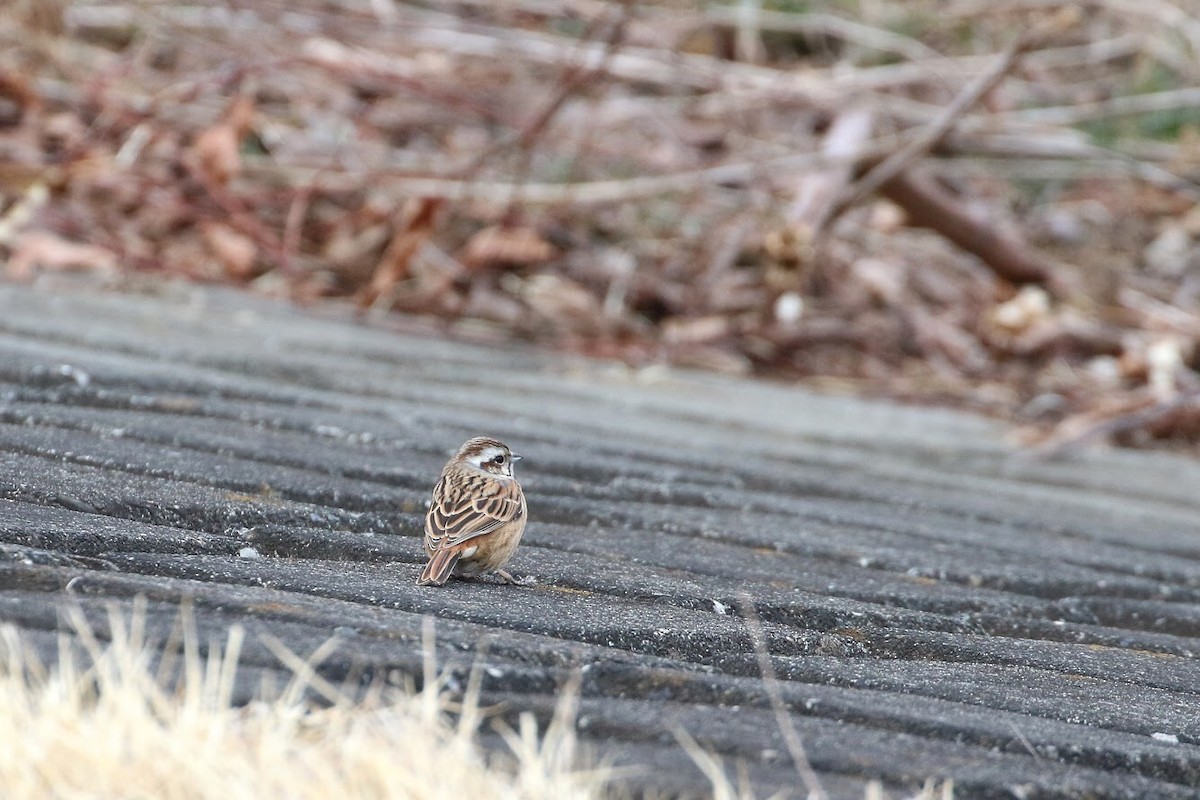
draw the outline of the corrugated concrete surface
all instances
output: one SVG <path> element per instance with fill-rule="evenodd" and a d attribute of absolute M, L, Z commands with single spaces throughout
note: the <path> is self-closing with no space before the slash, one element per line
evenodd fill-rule
<path fill-rule="evenodd" d="M 184 599 L 191 603 L 203 638 L 219 638 L 235 622 L 248 628 L 241 692 L 249 694 L 264 674 L 287 672 L 256 635 L 267 631 L 303 655 L 335 636 L 340 646 L 321 668 L 333 680 L 365 682 L 396 671 L 420 674 L 423 618 L 436 617 L 438 661 L 460 676 L 481 661 L 487 701 L 548 716 L 559 687 L 580 676 L 580 734 L 612 762 L 645 766 L 626 779 L 631 788 L 705 794 L 706 781 L 676 743 L 680 727 L 749 775 L 761 795 L 784 787 L 804 796 L 766 696 L 740 604 L 748 596 L 761 618 L 779 689 L 812 763 L 832 797 L 861 797 L 866 780 L 910 790 L 929 777 L 953 777 L 960 797 L 1198 797 L 1200 760 L 1200 464 L 1160 454 L 1092 451 L 1039 461 L 1006 444 L 1002 425 L 960 414 L 812 394 L 787 386 L 663 370 L 639 370 L 510 348 L 489 348 L 396 333 L 227 294 L 175 288 L 144 296 L 0 287 L 0 620 L 18 623 L 36 645 L 52 652 L 64 600 L 80 604 L 103 631 L 105 607 L 145 596 L 150 632 L 166 636 Z M 456 581 L 441 589 L 417 588 L 423 506 L 447 454 L 472 434 L 502 437 L 527 458 L 519 467 L 532 518 L 512 569 L 538 579 L 528 587 Z"/>

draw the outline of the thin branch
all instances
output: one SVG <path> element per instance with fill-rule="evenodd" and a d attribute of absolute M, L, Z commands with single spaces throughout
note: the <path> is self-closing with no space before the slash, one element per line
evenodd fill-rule
<path fill-rule="evenodd" d="M 1087 411 L 1068 417 L 1058 424 L 1049 438 L 1033 450 L 1033 456 L 1040 458 L 1052 458 L 1071 448 L 1100 439 L 1107 439 L 1131 431 L 1148 429 L 1174 415 L 1182 413 L 1200 413 L 1200 391 L 1192 391 L 1159 401 L 1146 394 L 1131 396 L 1123 406 L 1115 410 L 1103 409 L 1096 411 Z"/>
<path fill-rule="evenodd" d="M 791 13 L 779 11 L 759 10 L 756 21 L 758 28 L 765 31 L 808 34 L 823 34 L 839 38 L 859 46 L 882 52 L 892 53 L 914 61 L 939 57 L 939 53 L 918 40 L 889 31 L 830 14 L 824 13 Z M 712 6 L 703 11 L 707 21 L 730 25 L 737 25 L 738 17 L 736 9 L 730 7 Z"/>
<path fill-rule="evenodd" d="M 948 148 L 955 152 L 1004 158 L 1037 157 L 1062 160 L 1067 159 L 1089 164 L 1116 166 L 1125 177 L 1131 176 L 1176 192 L 1200 203 L 1200 184 L 1157 165 L 1116 150 L 1089 143 L 1074 135 L 995 134 L 980 135 L 970 134 L 961 135 L 956 133 L 946 139 Z"/>
<path fill-rule="evenodd" d="M 761 625 L 751 598 L 746 593 L 739 596 L 739 606 L 752 641 L 766 692 L 775 718 L 798 775 L 812 800 L 828 800 L 828 796 L 808 759 L 800 737 L 793 724 L 781 694 Z"/>
<path fill-rule="evenodd" d="M 810 231 L 821 231 L 854 177 L 854 168 L 860 153 L 868 143 L 875 121 L 871 110 L 864 106 L 852 106 L 830 123 L 821 150 L 839 163 L 826 168 L 806 172 L 799 181 L 789 217 L 793 223 L 804 225 Z"/>
<path fill-rule="evenodd" d="M 823 228 L 833 221 L 836 217 L 898 176 L 935 147 L 950 131 L 960 116 L 969 108 L 974 105 L 1008 73 L 1020 55 L 1035 44 L 1037 38 L 1028 35 L 1017 38 L 997 59 L 993 67 L 963 89 L 951 104 L 914 140 L 885 159 L 867 173 L 833 205 Z"/>
<path fill-rule="evenodd" d="M 1057 107 L 1022 109 L 970 121 L 969 126 L 974 127 L 1020 124 L 1050 126 L 1069 126 L 1091 121 L 1111 119 L 1117 117 L 1168 111 L 1193 110 L 1200 105 L 1200 87 L 1185 87 L 1166 91 L 1114 97 L 1101 101 Z"/>
<path fill-rule="evenodd" d="M 919 170 L 907 170 L 889 180 L 881 189 L 886 196 L 905 210 L 911 225 L 934 230 L 961 248 L 980 257 L 998 276 L 1015 283 L 1041 283 L 1049 281 L 1054 271 L 1017 233 L 1004 230 L 992 221 L 978 218 L 965 208 L 960 197 L 952 195 Z"/>
<path fill-rule="evenodd" d="M 436 197 L 452 201 L 471 200 L 505 203 L 518 191 L 523 202 L 538 205 L 573 204 L 594 205 L 642 199 L 706 187 L 742 185 L 765 173 L 774 174 L 845 163 L 820 152 L 807 152 L 752 161 L 746 161 L 658 176 L 570 183 L 520 183 L 504 181 L 475 181 L 446 177 L 417 176 L 380 169 L 364 172 L 331 169 L 324 166 L 286 165 L 249 157 L 243 162 L 243 175 L 285 186 L 309 185 L 320 191 L 351 191 L 368 182 L 381 189 L 389 189 L 398 195 Z M 888 136 L 877 139 L 859 155 L 863 158 L 880 158 L 907 140 L 902 137 Z"/>

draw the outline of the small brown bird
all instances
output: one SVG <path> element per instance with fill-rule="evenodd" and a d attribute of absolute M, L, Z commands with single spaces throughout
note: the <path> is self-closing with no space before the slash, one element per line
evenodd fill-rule
<path fill-rule="evenodd" d="M 507 583 L 517 582 L 503 568 L 516 550 L 526 524 L 526 502 L 520 486 L 513 476 L 513 464 L 522 458 L 500 441 L 486 437 L 477 437 L 466 441 L 445 466 L 435 488 L 425 523 L 424 549 L 430 558 L 417 581 L 418 585 L 444 585 L 452 574 L 470 577 L 496 572 Z"/>

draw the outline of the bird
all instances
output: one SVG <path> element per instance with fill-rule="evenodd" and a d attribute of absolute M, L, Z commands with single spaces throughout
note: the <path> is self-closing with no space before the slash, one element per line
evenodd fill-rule
<path fill-rule="evenodd" d="M 506 583 L 518 583 L 503 567 L 516 550 L 526 525 L 527 511 L 524 494 L 513 473 L 513 465 L 522 458 L 501 441 L 488 437 L 475 437 L 466 441 L 446 464 L 434 489 L 431 503 L 425 519 L 424 548 L 429 558 L 417 581 L 418 585 L 443 586 L 452 575 L 473 577 L 494 573 Z"/>

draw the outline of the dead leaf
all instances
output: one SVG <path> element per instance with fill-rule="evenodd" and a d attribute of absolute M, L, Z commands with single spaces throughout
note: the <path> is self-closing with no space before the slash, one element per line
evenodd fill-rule
<path fill-rule="evenodd" d="M 225 185 L 234 177 L 240 174 L 241 166 L 238 135 L 232 127 L 224 123 L 218 124 L 201 132 L 185 154 L 189 166 L 203 177 L 219 185 Z"/>
<path fill-rule="evenodd" d="M 538 274 L 520 282 L 519 288 L 520 294 L 536 317 L 560 328 L 575 331 L 595 331 L 602 327 L 604 320 L 603 310 L 598 298 L 583 286 L 567 278 L 551 274 Z"/>
<path fill-rule="evenodd" d="M 864 257 L 853 262 L 850 267 L 850 272 L 853 279 L 866 289 L 875 300 L 887 306 L 897 307 L 904 304 L 906 296 L 905 288 L 908 270 L 905 264 L 876 258 Z"/>
<path fill-rule="evenodd" d="M 250 238 L 221 223 L 209 222 L 202 225 L 202 231 L 206 244 L 231 278 L 241 281 L 248 280 L 257 274 L 255 267 L 258 251 L 256 243 Z"/>
<path fill-rule="evenodd" d="M 465 244 L 460 255 L 460 260 L 471 270 L 481 270 L 498 266 L 527 266 L 543 263 L 557 256 L 557 249 L 550 244 L 535 230 L 530 227 L 495 225 L 478 230 Z"/>
<path fill-rule="evenodd" d="M 438 216 L 438 212 L 445 204 L 441 198 L 422 198 L 409 201 L 399 215 L 391 241 L 376 267 L 369 283 L 360 290 L 356 298 L 356 303 L 360 309 L 370 307 L 381 297 L 391 292 L 392 288 L 409 273 L 412 259 L 433 234 Z"/>
<path fill-rule="evenodd" d="M 240 149 L 241 141 L 248 131 L 253 117 L 254 108 L 252 99 L 240 95 L 230 105 L 221 121 L 199 133 L 190 148 L 184 153 L 185 164 L 202 178 L 223 186 L 241 174 L 242 167 Z"/>
<path fill-rule="evenodd" d="M 39 269 L 92 271 L 108 274 L 116 273 L 117 257 L 111 250 L 95 245 L 75 243 L 61 238 L 54 234 L 38 231 L 30 231 L 16 237 L 12 253 L 8 260 L 6 272 L 9 279 L 16 281 L 30 281 Z"/>
<path fill-rule="evenodd" d="M 707 345 L 694 345 L 688 344 L 671 349 L 672 360 L 682 366 L 703 369 L 733 375 L 745 375 L 751 372 L 752 364 L 746 356 L 729 348 Z"/>
<path fill-rule="evenodd" d="M 524 305 L 507 293 L 498 291 L 493 287 L 474 285 L 471 289 L 461 310 L 461 314 L 466 317 L 498 322 L 516 328 L 528 312 Z"/>
<path fill-rule="evenodd" d="M 670 317 L 662 322 L 662 340 L 669 344 L 693 344 L 710 343 L 726 337 L 730 331 L 730 318 L 722 315 L 713 315 L 695 318 Z"/>

